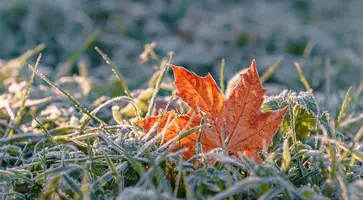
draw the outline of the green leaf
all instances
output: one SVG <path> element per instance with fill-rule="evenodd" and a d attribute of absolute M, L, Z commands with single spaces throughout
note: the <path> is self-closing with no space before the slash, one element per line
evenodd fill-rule
<path fill-rule="evenodd" d="M 300 106 L 296 106 L 294 107 L 295 123 L 295 128 L 297 136 L 297 139 L 301 141 L 305 141 L 309 136 L 311 132 L 316 131 L 317 127 L 317 123 L 318 119 L 312 114 L 303 108 L 299 107 Z"/>
<path fill-rule="evenodd" d="M 314 95 L 308 92 L 301 92 L 297 95 L 293 92 L 290 96 L 293 106 L 293 114 L 295 118 L 295 131 L 297 135 L 297 139 L 303 141 L 307 139 L 312 131 L 315 131 L 317 127 L 317 122 L 321 114 L 320 113 L 318 105 Z M 287 99 L 289 94 L 287 90 L 283 90 L 280 94 L 275 96 L 267 97 L 264 102 L 261 109 L 263 112 L 281 109 L 289 104 Z M 286 134 L 291 130 L 291 117 L 289 111 L 285 116 L 284 120 L 281 124 L 279 129 L 281 133 Z"/>
<path fill-rule="evenodd" d="M 293 99 L 294 104 L 304 109 L 311 114 L 316 117 L 319 118 L 320 114 L 319 107 L 314 95 L 312 93 L 306 92 L 301 92 L 297 95 L 293 94 L 291 96 L 292 101 Z"/>
<path fill-rule="evenodd" d="M 287 96 L 288 98 L 288 92 L 287 90 L 283 90 L 279 95 L 266 97 L 263 104 L 262 103 L 261 111 L 263 112 L 275 110 L 281 109 L 288 105 Z"/>

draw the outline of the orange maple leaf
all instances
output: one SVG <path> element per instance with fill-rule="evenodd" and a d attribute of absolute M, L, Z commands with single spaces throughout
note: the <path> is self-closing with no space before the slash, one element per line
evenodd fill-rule
<path fill-rule="evenodd" d="M 183 101 L 187 103 L 192 110 L 199 110 L 205 113 L 208 119 L 210 125 L 203 128 L 201 136 L 201 140 L 203 152 L 207 152 L 215 148 L 220 148 L 225 146 L 230 155 L 237 155 L 238 152 L 242 152 L 249 157 L 253 157 L 258 162 L 262 162 L 257 153 L 262 150 L 264 145 L 268 146 L 272 143 L 272 138 L 276 132 L 287 110 L 287 107 L 280 110 L 263 113 L 260 110 L 266 90 L 261 85 L 254 59 L 251 66 L 240 74 L 240 82 L 233 90 L 227 101 L 218 88 L 216 83 L 210 74 L 205 77 L 201 77 L 189 71 L 182 67 L 171 65 L 174 72 L 175 79 L 174 84 L 178 91 L 177 94 Z M 186 147 L 188 146 L 190 151 L 189 155 L 193 155 L 196 135 L 196 132 L 190 135 L 192 142 L 191 147 L 186 141 L 181 143 Z M 179 120 L 176 124 L 172 124 L 171 127 L 182 127 L 185 122 L 179 123 Z M 175 137 L 177 133 L 174 128 L 168 135 Z M 200 121 L 200 117 L 193 121 L 196 125 Z M 138 124 L 145 128 L 145 124 L 142 125 Z M 160 121 L 165 121 L 165 117 Z M 154 124 L 150 122 L 149 126 Z"/>

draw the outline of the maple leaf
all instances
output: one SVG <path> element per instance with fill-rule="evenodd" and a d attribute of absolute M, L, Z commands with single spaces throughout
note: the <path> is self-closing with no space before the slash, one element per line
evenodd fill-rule
<path fill-rule="evenodd" d="M 269 146 L 288 108 L 286 107 L 280 110 L 262 113 L 260 110 L 266 89 L 262 88 L 255 62 L 253 59 L 251 66 L 240 74 L 240 80 L 226 100 L 224 96 L 220 91 L 215 81 L 209 73 L 206 77 L 201 77 L 179 66 L 170 65 L 174 72 L 175 79 L 174 84 L 177 90 L 177 95 L 190 107 L 192 111 L 199 110 L 206 114 L 208 126 L 204 127 L 201 134 L 201 140 L 203 152 L 207 152 L 215 148 L 221 148 L 225 147 L 230 155 L 238 155 L 238 152 L 242 152 L 249 157 L 253 157 L 257 162 L 262 162 L 257 153 L 262 150 L 264 145 Z M 164 140 L 168 141 L 175 137 L 182 129 L 186 130 L 200 124 L 201 116 L 197 114 L 194 119 L 190 119 L 190 114 L 180 116 L 166 128 Z M 150 117 L 137 123 L 147 132 L 159 121 L 158 134 L 163 131 L 170 116 L 174 117 L 177 115 L 167 112 L 160 120 L 160 116 Z M 194 152 L 197 133 L 193 133 L 180 141 L 181 147 L 190 149 L 184 154 L 185 158 L 190 158 Z"/>
<path fill-rule="evenodd" d="M 272 143 L 272 138 L 276 132 L 288 108 L 286 107 L 280 110 L 262 113 L 260 110 L 266 90 L 261 85 L 256 66 L 255 60 L 253 60 L 251 66 L 240 74 L 240 81 L 226 100 L 218 88 L 216 83 L 209 73 L 206 77 L 201 77 L 187 70 L 182 67 L 171 65 L 174 72 L 175 80 L 174 84 L 178 91 L 177 95 L 193 109 L 198 109 L 204 112 L 208 116 L 210 125 L 202 130 L 201 141 L 203 147 L 203 151 L 206 152 L 214 148 L 219 148 L 226 147 L 229 154 L 236 155 L 240 151 L 249 157 L 253 157 L 258 162 L 262 162 L 257 153 L 262 150 L 264 145 L 268 146 Z"/>

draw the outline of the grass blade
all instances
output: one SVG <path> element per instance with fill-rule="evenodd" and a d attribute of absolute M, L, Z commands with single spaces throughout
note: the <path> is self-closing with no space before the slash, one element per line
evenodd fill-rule
<path fill-rule="evenodd" d="M 46 134 L 52 141 L 56 146 L 59 146 L 58 142 L 57 142 L 45 127 L 34 117 L 33 116 L 33 120 L 35 120 L 37 124 L 41 127 Z"/>
<path fill-rule="evenodd" d="M 297 62 L 295 62 L 294 65 L 295 65 L 297 70 L 300 77 L 300 79 L 304 86 L 307 91 L 311 91 L 312 90 L 304 74 L 303 73 L 301 68 Z"/>
<path fill-rule="evenodd" d="M 264 72 L 260 79 L 261 80 L 261 84 L 262 84 L 269 79 L 272 74 L 281 64 L 284 59 L 284 57 L 279 57 L 277 61 L 271 66 L 268 68 L 266 72 Z"/>
<path fill-rule="evenodd" d="M 163 60 L 160 65 L 162 66 L 160 74 L 158 77 L 153 94 L 149 105 L 148 110 L 145 117 L 149 117 L 151 114 L 154 107 L 157 95 L 158 91 L 159 93 L 161 83 L 164 79 L 166 73 L 169 68 L 169 64 L 167 64 L 171 61 L 172 55 L 172 53 L 170 53 L 170 55 L 168 63 L 167 63 Z"/>
<path fill-rule="evenodd" d="M 141 119 L 140 113 L 140 109 L 138 108 L 136 103 L 131 98 L 123 96 L 119 96 L 111 99 L 100 105 L 90 112 L 91 115 L 94 116 L 103 108 L 111 103 L 118 101 L 127 101 L 133 105 L 133 106 L 136 111 L 138 119 Z M 86 115 L 82 117 L 80 121 L 82 122 L 82 124 L 80 128 L 80 132 L 83 132 L 84 128 L 85 129 L 89 122 L 91 118 L 87 115 Z"/>
<path fill-rule="evenodd" d="M 27 101 L 35 75 L 35 72 L 33 71 L 25 89 L 24 93 L 21 100 L 21 104 L 14 121 L 14 124 L 10 130 L 8 137 L 13 137 L 14 134 L 16 129 L 19 127 L 22 117 L 25 107 L 25 102 Z M 34 69 L 37 70 L 41 58 L 41 54 L 39 54 L 35 64 Z"/>
<path fill-rule="evenodd" d="M 225 67 L 225 59 L 223 58 L 221 62 L 220 77 L 220 88 L 222 93 L 224 93 L 225 89 L 224 79 Z"/>
<path fill-rule="evenodd" d="M 78 185 L 75 180 L 68 175 L 63 173 L 62 178 L 72 191 L 75 194 L 79 197 L 82 198 L 83 195 L 81 190 L 79 186 Z"/>
<path fill-rule="evenodd" d="M 126 95 L 130 98 L 132 98 L 131 93 L 129 89 L 125 83 L 121 75 L 118 71 L 115 66 L 105 53 L 104 53 L 97 47 L 95 47 L 95 49 L 102 57 L 105 61 L 111 68 L 114 73 L 117 77 L 120 83 L 123 88 Z"/>
<path fill-rule="evenodd" d="M 329 58 L 327 58 L 329 57 L 325 58 L 324 77 L 324 105 L 325 109 L 329 109 L 328 98 L 329 100 L 330 90 L 330 85 L 331 87 L 330 78 L 330 64 L 331 62 Z"/>
<path fill-rule="evenodd" d="M 107 155 L 104 151 L 104 156 L 106 160 L 107 164 L 111 171 L 117 183 L 119 183 L 121 180 L 121 178 L 118 173 L 112 161 Z"/>
<path fill-rule="evenodd" d="M 291 156 L 289 146 L 289 140 L 290 139 L 286 138 L 283 145 L 283 159 L 282 170 L 283 170 L 287 169 L 291 161 Z"/>
<path fill-rule="evenodd" d="M 345 98 L 342 105 L 341 104 L 341 108 L 337 119 L 335 123 L 335 130 L 337 130 L 344 115 L 345 111 L 347 105 L 349 100 L 350 94 L 352 88 L 350 87 L 347 92 L 345 96 Z"/>
<path fill-rule="evenodd" d="M 112 180 L 113 176 L 111 171 L 110 171 L 108 172 L 107 172 L 96 180 L 97 181 L 94 181 L 90 187 L 91 189 L 96 191 L 101 189 L 101 187 L 105 185 L 108 181 Z M 125 171 L 129 166 L 130 165 L 126 162 L 122 162 L 124 163 L 119 164 L 116 168 L 117 173 L 119 173 Z"/>
<path fill-rule="evenodd" d="M 59 182 L 61 181 L 61 177 L 59 176 L 55 177 L 51 180 L 51 181 L 47 183 L 45 187 L 43 188 L 42 195 L 40 195 L 40 199 L 42 200 L 43 198 L 44 200 L 53 199 L 53 195 L 54 195 L 56 188 Z"/>
<path fill-rule="evenodd" d="M 54 84 L 47 78 L 41 73 L 36 70 L 38 69 L 36 69 L 30 65 L 28 65 L 30 69 L 51 86 L 57 90 L 69 99 L 70 102 L 79 110 L 83 113 L 87 115 L 92 119 L 96 121 L 101 124 L 105 124 L 101 120 L 95 117 L 85 108 L 75 99 L 65 91 L 56 85 Z"/>
<path fill-rule="evenodd" d="M 100 30 L 97 28 L 86 40 L 82 47 L 77 50 L 62 66 L 56 75 L 57 79 L 58 79 L 64 76 L 70 72 L 71 71 L 74 64 L 79 57 L 95 42 L 98 37 L 100 33 Z"/>

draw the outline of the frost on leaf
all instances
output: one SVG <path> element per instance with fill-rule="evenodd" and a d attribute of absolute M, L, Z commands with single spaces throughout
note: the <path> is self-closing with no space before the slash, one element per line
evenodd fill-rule
<path fill-rule="evenodd" d="M 320 117 L 320 113 L 318 105 L 314 95 L 312 93 L 308 92 L 301 92 L 297 95 L 292 95 L 292 99 L 295 104 L 304 109 L 311 114 L 318 118 Z"/>

